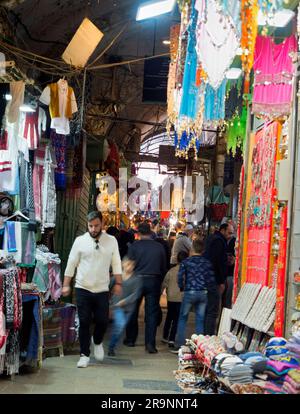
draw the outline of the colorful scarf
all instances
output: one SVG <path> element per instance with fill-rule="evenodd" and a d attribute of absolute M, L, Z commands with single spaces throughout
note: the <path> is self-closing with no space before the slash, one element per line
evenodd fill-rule
<path fill-rule="evenodd" d="M 7 228 L 7 244 L 8 252 L 17 252 L 16 239 L 16 235 L 15 222 L 10 222 L 9 220 L 6 224 Z"/>

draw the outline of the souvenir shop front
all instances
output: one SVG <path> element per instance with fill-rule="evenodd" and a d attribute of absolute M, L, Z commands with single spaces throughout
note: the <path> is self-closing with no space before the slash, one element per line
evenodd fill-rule
<path fill-rule="evenodd" d="M 0 146 L 0 373 L 17 374 L 22 366 L 39 368 L 42 363 L 43 354 L 50 349 L 55 348 L 63 355 L 63 346 L 74 344 L 76 338 L 75 321 L 75 306 L 60 301 L 62 284 L 62 261 L 59 252 L 66 256 L 65 252 L 56 241 L 61 239 L 55 234 L 56 226 L 60 226 L 62 217 L 66 219 L 72 207 L 76 216 L 80 207 L 81 215 L 86 215 L 88 207 L 88 195 L 81 198 L 87 201 L 85 205 L 79 199 L 80 194 L 84 195 L 85 176 L 84 171 L 85 138 L 79 131 L 75 115 L 78 111 L 74 91 L 65 79 L 48 84 L 40 93 L 15 65 L 12 61 L 11 66 L 0 78 L 1 123 Z M 69 243 L 73 241 L 78 228 L 68 231 Z M 75 226 L 81 216 L 76 217 Z"/>
<path fill-rule="evenodd" d="M 179 351 L 179 368 L 175 375 L 179 386 L 188 392 L 211 393 L 299 393 L 300 345 L 299 321 L 292 325 L 287 318 L 292 313 L 288 309 L 299 310 L 299 291 L 289 267 L 291 235 L 295 233 L 291 223 L 295 226 L 293 198 L 295 155 L 297 116 L 297 75 L 298 47 L 296 27 L 297 10 L 291 11 L 292 22 L 279 32 L 274 26 L 275 14 L 283 11 L 283 2 L 252 1 L 222 2 L 181 1 L 182 22 L 172 39 L 173 51 L 169 80 L 169 124 L 177 133 L 176 146 L 179 156 L 192 146 L 199 155 L 198 138 L 204 123 L 218 121 L 227 139 L 227 148 L 233 155 L 239 150 L 243 155 L 243 164 L 240 175 L 239 202 L 237 216 L 238 221 L 234 283 L 233 309 L 223 309 L 220 320 L 218 336 L 193 335 Z M 242 81 L 226 82 L 236 55 L 240 56 L 241 68 L 234 67 L 242 76 Z M 231 118 L 222 112 L 227 105 L 228 109 L 232 108 Z M 298 318 L 293 314 L 293 322 Z"/>

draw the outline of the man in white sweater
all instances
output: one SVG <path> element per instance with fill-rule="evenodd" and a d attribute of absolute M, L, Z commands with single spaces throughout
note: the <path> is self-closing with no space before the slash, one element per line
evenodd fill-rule
<path fill-rule="evenodd" d="M 92 339 L 94 344 L 94 355 L 97 360 L 103 360 L 104 356 L 102 341 L 109 322 L 109 288 L 110 276 L 109 271 L 111 265 L 116 280 L 114 291 L 114 295 L 121 295 L 122 291 L 122 269 L 117 240 L 114 237 L 102 232 L 102 216 L 101 212 L 90 212 L 87 218 L 88 222 L 88 232 L 81 236 L 77 237 L 71 249 L 65 273 L 62 294 L 64 296 L 69 296 L 71 291 L 70 284 L 77 268 L 75 289 L 80 326 L 79 329 L 80 353 L 80 358 L 77 364 L 77 368 L 84 368 L 88 366 L 90 358 L 90 325 L 93 319 L 95 323 L 95 328 Z"/>

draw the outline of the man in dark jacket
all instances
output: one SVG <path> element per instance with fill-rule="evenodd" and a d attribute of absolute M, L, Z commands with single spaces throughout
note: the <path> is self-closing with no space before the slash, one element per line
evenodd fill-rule
<path fill-rule="evenodd" d="M 165 251 L 167 263 L 167 270 L 171 269 L 170 268 L 170 266 L 171 250 L 168 241 L 164 239 L 164 232 L 161 228 L 157 233 L 157 238 L 154 240 L 160 243 L 163 247 Z"/>
<path fill-rule="evenodd" d="M 218 291 L 212 293 L 208 293 L 208 299 L 205 322 L 205 334 L 210 335 L 215 335 L 216 333 L 217 321 L 219 317 L 221 297 L 225 289 L 225 285 L 227 273 L 228 260 L 227 253 L 227 243 L 234 233 L 233 225 L 226 223 L 220 226 L 220 230 L 213 235 L 206 247 L 205 257 L 212 263 L 215 274 L 216 282 L 218 286 Z"/>
<path fill-rule="evenodd" d="M 160 297 L 162 280 L 166 272 L 166 257 L 164 249 L 162 245 L 151 238 L 151 229 L 149 224 L 145 223 L 141 223 L 138 228 L 140 240 L 133 243 L 128 250 L 128 259 L 135 261 L 135 267 L 134 272 L 137 277 L 141 278 L 141 293 L 132 316 L 130 319 L 126 329 L 126 338 L 123 343 L 128 346 L 134 346 L 138 335 L 138 318 L 139 308 L 144 296 L 145 298 L 145 344 L 146 350 L 150 353 L 156 353 L 156 334 L 160 312 L 160 307 L 159 303 Z"/>

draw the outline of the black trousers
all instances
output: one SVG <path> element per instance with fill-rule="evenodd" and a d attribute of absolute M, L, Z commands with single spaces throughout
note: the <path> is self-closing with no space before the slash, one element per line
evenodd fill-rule
<path fill-rule="evenodd" d="M 160 311 L 160 307 L 159 303 L 161 291 L 161 277 L 157 276 L 149 276 L 137 275 L 142 278 L 141 296 L 137 302 L 135 308 L 127 325 L 126 330 L 126 341 L 128 342 L 135 343 L 138 335 L 138 320 L 139 308 L 141 304 L 143 297 L 145 298 L 145 346 L 150 345 L 155 347 L 156 343 L 156 333 L 159 320 Z"/>
<path fill-rule="evenodd" d="M 174 302 L 168 301 L 167 305 L 168 309 L 164 327 L 163 334 L 163 338 L 169 341 L 174 342 L 175 342 L 176 332 L 177 332 L 177 328 L 179 317 L 180 312 L 181 302 Z"/>
<path fill-rule="evenodd" d="M 90 340 L 91 342 L 90 327 L 93 320 L 95 326 L 93 335 L 94 343 L 98 345 L 102 343 L 109 321 L 109 292 L 93 293 L 84 289 L 76 288 L 76 296 L 78 313 L 80 326 L 79 329 L 80 353 L 89 356 L 90 354 Z"/>
<path fill-rule="evenodd" d="M 207 335 L 216 335 L 217 331 L 217 323 L 220 315 L 221 305 L 221 296 L 219 292 L 220 291 L 216 289 L 216 290 L 208 292 L 207 299 L 208 297 L 205 319 L 205 330 L 204 334 Z"/>

